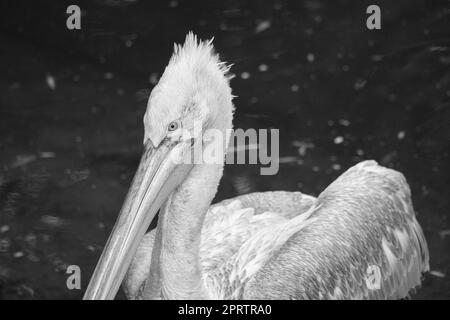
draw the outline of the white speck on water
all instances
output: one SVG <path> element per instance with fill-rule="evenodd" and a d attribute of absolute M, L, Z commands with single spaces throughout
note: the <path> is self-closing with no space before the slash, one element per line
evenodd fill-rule
<path fill-rule="evenodd" d="M 41 152 L 40 154 L 40 158 L 46 159 L 50 158 L 54 158 L 55 157 L 55 153 L 53 152 Z"/>
<path fill-rule="evenodd" d="M 334 138 L 334 142 L 335 144 L 339 144 L 343 143 L 344 139 L 342 136 L 338 136 Z"/>
<path fill-rule="evenodd" d="M 11 245 L 11 243 L 9 239 L 0 239 L 0 252 L 8 252 L 9 249 Z"/>
<path fill-rule="evenodd" d="M 37 238 L 35 234 L 34 233 L 30 233 L 26 235 L 24 239 L 27 243 L 28 244 L 31 246 L 35 246 L 37 241 Z"/>
<path fill-rule="evenodd" d="M 298 92 L 300 88 L 299 85 L 295 84 L 293 84 L 290 88 L 292 92 Z"/>
<path fill-rule="evenodd" d="M 263 20 L 258 23 L 255 29 L 255 33 L 259 33 L 264 31 L 270 28 L 271 26 L 271 21 L 269 20 Z"/>
<path fill-rule="evenodd" d="M 272 52 L 271 55 L 272 58 L 276 60 L 280 58 L 281 52 Z"/>
<path fill-rule="evenodd" d="M 7 225 L 2 225 L 0 228 L 0 233 L 4 233 L 10 230 L 10 227 Z"/>
<path fill-rule="evenodd" d="M 344 72 L 348 72 L 350 69 L 350 67 L 348 65 L 344 65 L 343 67 L 342 65 L 342 69 Z"/>
<path fill-rule="evenodd" d="M 361 149 L 357 149 L 356 152 L 358 156 L 363 156 L 364 155 L 364 151 Z"/>
<path fill-rule="evenodd" d="M 439 237 L 440 235 L 441 239 L 443 239 L 448 236 L 450 236 L 450 229 L 446 230 L 443 230 L 439 232 Z"/>
<path fill-rule="evenodd" d="M 399 133 L 398 131 L 397 137 L 400 141 L 401 140 L 405 138 L 405 131 L 400 131 Z"/>
<path fill-rule="evenodd" d="M 105 79 L 109 80 L 113 78 L 113 73 L 109 72 L 106 72 L 104 76 Z"/>
<path fill-rule="evenodd" d="M 21 167 L 33 162 L 36 160 L 36 155 L 19 155 L 16 157 L 16 161 L 10 166 L 14 168 L 17 167 Z"/>
<path fill-rule="evenodd" d="M 367 82 L 367 80 L 363 79 L 359 79 L 355 82 L 354 87 L 354 89 L 357 90 L 357 91 L 363 89 Z"/>
<path fill-rule="evenodd" d="M 40 261 L 39 257 L 38 257 L 32 253 L 30 254 L 29 254 L 27 258 L 29 258 L 27 259 L 33 262 L 38 262 Z M 31 288 L 28 289 L 32 290 Z"/>
<path fill-rule="evenodd" d="M 306 154 L 308 149 L 312 149 L 316 146 L 313 143 L 309 142 L 295 140 L 292 143 L 293 146 L 298 148 L 298 150 L 297 150 L 300 156 L 304 157 Z"/>
<path fill-rule="evenodd" d="M 306 57 L 308 62 L 312 63 L 313 61 L 314 63 L 315 57 L 313 53 L 312 53 L 308 53 Z"/>
<path fill-rule="evenodd" d="M 383 55 L 379 54 L 378 55 L 376 54 L 377 55 L 372 55 L 371 59 L 373 60 L 371 61 L 378 62 L 384 59 Z"/>
<path fill-rule="evenodd" d="M 149 82 L 153 85 L 156 85 L 158 83 L 158 79 L 159 77 L 158 73 L 152 73 L 149 78 Z"/>
<path fill-rule="evenodd" d="M 313 166 L 312 169 L 313 172 L 319 172 L 320 171 L 320 167 L 316 166 Z"/>
<path fill-rule="evenodd" d="M 16 252 L 13 254 L 14 259 L 15 258 L 20 258 L 24 256 L 24 253 L 20 251 Z"/>
<path fill-rule="evenodd" d="M 178 6 L 178 1 L 174 0 L 173 0 L 169 2 L 169 6 L 170 8 L 174 8 Z"/>
<path fill-rule="evenodd" d="M 56 216 L 46 215 L 45 215 L 41 217 L 40 222 L 44 224 L 49 227 L 51 227 L 53 228 L 62 226 L 64 223 L 62 219 Z"/>
<path fill-rule="evenodd" d="M 260 72 L 264 72 L 268 70 L 268 66 L 266 64 L 262 64 L 258 66 L 258 69 Z"/>
<path fill-rule="evenodd" d="M 340 125 L 347 127 L 350 125 L 350 121 L 346 119 L 340 119 L 339 122 Z"/>
<path fill-rule="evenodd" d="M 341 165 L 336 163 L 332 165 L 332 169 L 336 171 L 342 170 L 341 169 Z"/>
<path fill-rule="evenodd" d="M 445 273 L 442 272 L 437 270 L 433 270 L 429 271 L 429 274 L 435 276 L 435 277 L 444 278 L 446 277 Z"/>
<path fill-rule="evenodd" d="M 242 72 L 241 74 L 241 78 L 245 80 L 250 78 L 250 73 L 248 72 Z"/>
<path fill-rule="evenodd" d="M 55 79 L 51 74 L 47 74 L 46 77 L 46 82 L 48 86 L 51 90 L 55 90 L 56 88 L 56 83 Z"/>
<path fill-rule="evenodd" d="M 125 42 L 125 46 L 128 48 L 129 48 L 133 45 L 133 41 L 129 39 L 128 38 Z"/>
<path fill-rule="evenodd" d="M 280 157 L 279 159 L 279 163 L 282 164 L 292 163 L 297 162 L 298 158 L 293 156 L 287 156 L 285 157 Z"/>

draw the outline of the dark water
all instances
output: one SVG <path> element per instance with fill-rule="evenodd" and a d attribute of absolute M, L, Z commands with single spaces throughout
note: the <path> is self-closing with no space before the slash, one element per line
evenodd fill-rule
<path fill-rule="evenodd" d="M 70 31 L 65 28 L 67 1 L 2 1 L 0 7 L 0 167 L 0 299 L 77 299 L 81 297 L 119 210 L 140 156 L 143 131 L 142 120 L 148 94 L 170 57 L 173 42 L 181 42 L 189 29 L 205 38 L 215 36 L 215 46 L 223 59 L 235 64 L 232 70 L 237 76 L 232 82 L 236 108 L 235 126 L 241 128 L 280 128 L 282 165 L 277 176 L 260 176 L 258 166 L 227 166 L 216 200 L 254 191 L 285 189 L 316 195 L 348 167 L 364 159 L 375 159 L 382 164 L 402 171 L 411 185 L 414 205 L 428 241 L 431 257 L 431 270 L 415 297 L 427 299 L 450 298 L 450 199 L 449 195 L 450 87 L 450 1 L 376 1 L 382 11 L 382 31 L 368 31 L 365 26 L 368 1 L 207 1 L 190 5 L 187 1 L 98 0 L 76 2 L 83 10 L 82 31 Z M 66 266 L 78 264 L 82 271 L 82 291 L 66 289 Z M 243 73 L 250 75 L 248 79 L 241 78 Z"/>

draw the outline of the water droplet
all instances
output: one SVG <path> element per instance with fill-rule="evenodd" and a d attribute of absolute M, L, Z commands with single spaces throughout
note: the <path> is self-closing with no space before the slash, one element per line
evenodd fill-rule
<path fill-rule="evenodd" d="M 52 75 L 48 74 L 46 76 L 46 82 L 48 86 L 51 90 L 55 90 L 56 88 L 56 83 L 55 79 Z"/>
<path fill-rule="evenodd" d="M 334 142 L 335 144 L 339 144 L 343 143 L 344 139 L 342 136 L 338 136 L 334 138 Z"/>
<path fill-rule="evenodd" d="M 341 169 L 341 165 L 336 163 L 332 165 L 332 169 L 336 171 L 342 170 Z"/>
<path fill-rule="evenodd" d="M 346 119 L 340 119 L 339 122 L 340 125 L 345 126 L 346 126 L 346 127 L 350 125 L 350 121 Z"/>
<path fill-rule="evenodd" d="M 295 85 L 292 85 L 290 89 L 291 89 L 292 92 L 298 92 L 299 90 L 299 86 L 297 84 L 293 84 Z"/>
<path fill-rule="evenodd" d="M 13 254 L 14 259 L 15 258 L 20 258 L 24 256 L 24 253 L 20 251 L 16 252 Z"/>
<path fill-rule="evenodd" d="M 250 78 L 250 73 L 248 72 L 244 72 L 242 73 L 241 74 L 241 78 L 245 80 Z"/>
<path fill-rule="evenodd" d="M 268 66 L 266 64 L 262 64 L 258 66 L 258 70 L 262 72 L 264 72 L 268 70 Z"/>
<path fill-rule="evenodd" d="M 397 138 L 400 140 L 404 139 L 405 135 L 405 131 L 400 131 L 399 133 L 398 131 Z"/>
<path fill-rule="evenodd" d="M 355 90 L 359 90 L 363 88 L 364 88 L 365 84 L 366 86 L 367 80 L 363 79 L 359 79 L 355 82 L 354 87 Z"/>
<path fill-rule="evenodd" d="M 260 22 L 259 22 L 256 27 L 255 29 L 255 33 L 259 33 L 264 31 L 265 30 L 270 28 L 271 26 L 271 21 L 269 20 L 264 20 Z"/>

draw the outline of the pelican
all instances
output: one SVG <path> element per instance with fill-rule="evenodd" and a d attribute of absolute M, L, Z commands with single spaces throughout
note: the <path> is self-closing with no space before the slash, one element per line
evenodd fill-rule
<path fill-rule="evenodd" d="M 85 293 L 84 299 L 113 299 L 122 283 L 127 297 L 131 299 L 398 299 L 408 297 L 410 291 L 420 286 L 422 274 L 429 270 L 429 253 L 423 232 L 415 216 L 408 184 L 400 172 L 379 165 L 373 160 L 360 162 L 346 171 L 326 188 L 317 198 L 297 192 L 276 191 L 246 194 L 211 205 L 221 178 L 224 164 L 190 163 L 175 161 L 186 156 L 196 143 L 211 144 L 192 130 L 194 121 L 201 122 L 203 129 L 213 128 L 225 134 L 232 128 L 233 108 L 229 69 L 214 51 L 212 41 L 201 41 L 189 32 L 183 45 L 175 45 L 174 52 L 160 80 L 151 93 L 144 118 L 144 150 L 140 163 L 117 220 Z M 145 234 L 159 209 L 157 228 Z M 181 129 L 191 132 L 191 139 L 181 135 Z"/>

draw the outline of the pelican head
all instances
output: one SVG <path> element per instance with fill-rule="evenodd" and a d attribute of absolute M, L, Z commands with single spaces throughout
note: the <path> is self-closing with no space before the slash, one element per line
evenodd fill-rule
<path fill-rule="evenodd" d="M 144 118 L 144 150 L 140 163 L 117 220 L 85 293 L 84 299 L 113 299 L 115 296 L 139 244 L 157 212 L 173 192 L 188 176 L 195 164 L 189 161 L 179 161 L 192 154 L 192 149 L 196 143 L 203 143 L 203 131 L 210 128 L 217 129 L 224 132 L 232 127 L 232 96 L 227 73 L 229 67 L 222 63 L 214 52 L 212 41 L 202 42 L 192 33 L 188 33 L 184 45 L 175 45 L 173 55 L 160 80 L 151 93 Z M 201 127 L 200 131 L 195 129 Z"/>

